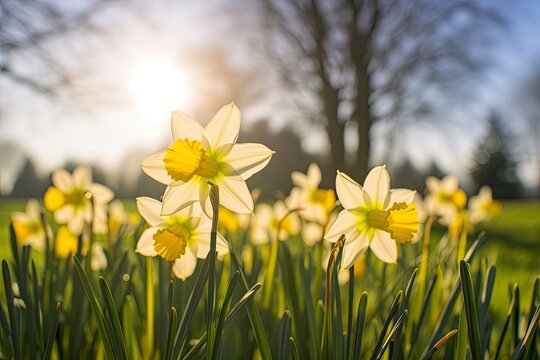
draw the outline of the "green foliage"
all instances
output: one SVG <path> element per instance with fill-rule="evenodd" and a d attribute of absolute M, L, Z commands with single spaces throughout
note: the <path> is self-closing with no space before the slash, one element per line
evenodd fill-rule
<path fill-rule="evenodd" d="M 90 259 L 82 254 L 63 259 L 56 257 L 50 238 L 42 255 L 16 243 L 13 234 L 2 239 L 10 246 L 11 255 L 2 261 L 2 300 L 0 304 L 0 357 L 20 359 L 27 358 L 43 358 L 198 359 L 202 358 L 323 359 L 327 358 L 364 359 L 417 359 L 446 358 L 465 359 L 471 354 L 473 358 L 538 359 L 540 344 L 538 325 L 540 318 L 540 278 L 533 283 L 512 284 L 511 291 L 503 270 L 486 256 L 480 246 L 491 239 L 481 236 L 471 242 L 466 257 L 457 264 L 455 253 L 442 239 L 433 240 L 424 282 L 419 281 L 418 272 L 422 243 L 404 246 L 398 265 L 386 265 L 368 253 L 365 258 L 365 268 L 356 265 L 348 271 L 349 283 L 341 284 L 339 279 L 344 238 L 332 249 L 331 264 L 318 285 L 315 280 L 321 268 L 319 255 L 323 245 L 307 248 L 298 237 L 258 247 L 250 245 L 248 236 L 237 234 L 229 237 L 232 249 L 248 249 L 254 255 L 241 261 L 236 250 L 230 253 L 221 261 L 211 256 L 199 263 L 194 275 L 186 280 L 170 279 L 171 265 L 157 259 L 149 261 L 133 251 L 143 226 L 135 226 L 121 234 L 106 247 L 107 269 L 91 271 Z M 214 297 L 209 297 L 208 284 L 214 275 Z M 147 348 L 149 329 L 153 331 L 153 348 Z M 506 306 L 506 314 L 497 312 L 500 303 Z M 273 274 L 269 275 L 270 261 L 275 261 Z M 18 293 L 14 291 L 13 282 L 18 285 Z M 101 241 L 96 235 L 90 241 Z"/>

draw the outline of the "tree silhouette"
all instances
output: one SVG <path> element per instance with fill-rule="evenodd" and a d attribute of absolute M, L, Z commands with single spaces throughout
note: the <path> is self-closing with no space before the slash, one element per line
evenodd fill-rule
<path fill-rule="evenodd" d="M 371 151 L 370 131 L 375 123 L 381 120 L 387 122 L 389 131 L 385 143 L 390 154 L 404 123 L 434 117 L 449 99 L 464 94 L 470 87 L 472 75 L 478 75 L 485 64 L 485 47 L 494 24 L 503 23 L 495 8 L 474 0 L 456 0 L 442 1 L 420 0 L 395 1 L 381 0 L 264 0 L 263 20 L 269 24 L 270 31 L 265 31 L 264 36 L 270 59 L 291 99 L 309 122 L 326 130 L 335 169 L 349 170 L 362 179 L 367 173 Z M 345 132 L 356 132 L 357 144 L 356 149 L 345 149 Z"/>
<path fill-rule="evenodd" d="M 494 197 L 501 198 L 513 198 L 519 195 L 520 185 L 516 175 L 516 161 L 512 152 L 513 144 L 513 137 L 505 128 L 501 115 L 493 111 L 488 121 L 487 131 L 483 139 L 478 146 L 474 153 L 474 164 L 471 172 L 471 176 L 474 183 L 475 192 L 477 191 L 484 185 L 488 185 L 492 188 Z"/>
<path fill-rule="evenodd" d="M 35 167 L 33 163 L 30 159 L 26 159 L 23 168 L 14 184 L 13 189 L 10 196 L 16 198 L 39 198 L 43 196 L 44 190 L 41 180 L 36 171 Z"/>

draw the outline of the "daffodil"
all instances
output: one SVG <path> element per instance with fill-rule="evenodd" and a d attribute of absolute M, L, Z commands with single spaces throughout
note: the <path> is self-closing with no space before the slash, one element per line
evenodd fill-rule
<path fill-rule="evenodd" d="M 223 207 L 220 207 L 219 218 L 219 229 L 225 233 L 230 234 L 234 234 L 240 230 L 244 230 L 248 227 L 250 220 L 251 215 L 241 214 L 237 214 Z"/>
<path fill-rule="evenodd" d="M 334 191 L 330 189 L 318 189 L 322 178 L 320 168 L 316 163 L 311 163 L 306 174 L 296 171 L 291 174 L 292 181 L 295 186 L 291 191 L 288 201 L 289 208 L 298 208 L 300 216 L 307 221 L 316 222 L 324 226 L 328 220 L 328 216 L 334 208 L 336 204 L 336 200 Z"/>
<path fill-rule="evenodd" d="M 286 240 L 289 236 L 298 234 L 300 227 L 300 223 L 297 214 L 291 212 L 282 201 L 276 201 L 273 206 L 266 204 L 259 204 L 256 208 L 251 224 L 251 239 L 252 243 L 257 245 L 269 243 L 277 237 L 281 240 Z"/>
<path fill-rule="evenodd" d="M 236 144 L 240 126 L 240 112 L 233 102 L 221 108 L 204 129 L 187 115 L 181 112 L 173 112 L 171 121 L 173 142 L 167 149 L 150 156 L 142 162 L 141 167 L 148 175 L 167 186 L 163 199 L 161 214 L 170 215 L 195 202 L 199 202 L 204 212 L 211 218 L 211 207 L 209 199 L 210 182 L 219 185 L 221 205 L 237 213 L 250 215 L 253 211 L 253 201 L 245 181 L 254 174 L 266 166 L 274 152 L 263 145 L 254 143 Z"/>
<path fill-rule="evenodd" d="M 425 199 L 425 205 L 428 212 L 433 215 L 438 215 L 444 218 L 447 218 L 446 221 L 450 221 L 456 214 L 459 210 L 465 207 L 467 200 L 465 192 L 459 188 L 459 180 L 454 176 L 449 175 L 441 179 L 431 176 L 426 179 L 428 194 Z"/>
<path fill-rule="evenodd" d="M 379 166 L 371 170 L 362 186 L 342 172 L 338 172 L 336 179 L 336 188 L 338 197 L 344 208 L 326 232 L 325 239 L 332 243 L 337 242 L 341 235 L 345 235 L 346 239 L 343 251 L 342 267 L 350 268 L 369 247 L 380 260 L 389 263 L 395 263 L 397 259 L 397 243 L 403 244 L 412 240 L 419 227 L 418 216 L 413 200 L 415 192 L 407 189 L 390 189 L 390 180 L 388 172 L 384 166 Z"/>
<path fill-rule="evenodd" d="M 67 226 L 60 226 L 57 231 L 55 239 L 55 250 L 56 256 L 63 258 L 67 257 L 71 254 L 75 254 L 78 249 L 78 237 L 70 231 Z"/>
<path fill-rule="evenodd" d="M 158 255 L 168 261 L 174 261 L 173 272 L 179 279 L 184 279 L 190 276 L 195 270 L 197 258 L 206 258 L 210 248 L 211 219 L 204 215 L 198 203 L 191 204 L 173 215 L 161 215 L 162 202 L 146 197 L 138 197 L 137 202 L 138 211 L 150 226 L 143 232 L 137 244 L 136 252 L 146 256 L 154 257 Z M 228 253 L 228 243 L 218 232 L 216 248 L 219 256 Z"/>
<path fill-rule="evenodd" d="M 17 242 L 22 245 L 30 245 L 31 247 L 41 251 L 45 245 L 45 231 L 42 224 L 39 204 L 35 199 L 31 199 L 26 203 L 26 212 L 14 212 L 12 215 L 12 223 Z"/>
<path fill-rule="evenodd" d="M 471 197 L 469 204 L 469 220 L 471 224 L 477 224 L 494 216 L 499 214 L 502 209 L 500 202 L 493 200 L 492 189 L 488 186 L 483 186 L 479 191 L 478 195 Z"/>
<path fill-rule="evenodd" d="M 71 232 L 76 235 L 80 234 L 85 223 L 92 223 L 94 232 L 99 233 L 105 233 L 107 225 L 105 204 L 113 199 L 113 192 L 106 186 L 92 182 L 92 176 L 90 168 L 83 166 L 79 166 L 74 169 L 72 174 L 63 169 L 56 170 L 52 176 L 52 181 L 54 186 L 49 187 L 45 194 L 44 199 L 45 207 L 50 211 L 54 212 L 55 221 L 60 224 L 66 224 Z"/>

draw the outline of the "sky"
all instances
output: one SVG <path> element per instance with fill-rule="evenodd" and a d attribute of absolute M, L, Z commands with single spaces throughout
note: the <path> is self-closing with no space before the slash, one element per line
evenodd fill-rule
<path fill-rule="evenodd" d="M 225 53 L 227 62 L 250 67 L 249 60 L 234 34 L 231 18 L 237 15 L 241 21 L 238 5 L 230 5 L 225 1 L 140 1 L 136 2 L 138 10 L 134 12 L 123 11 L 121 4 L 103 12 L 96 21 L 108 30 L 105 40 L 92 35 L 88 46 L 79 46 L 78 55 L 88 63 L 86 68 L 77 60 L 70 63 L 78 72 L 79 93 L 51 98 L 0 75 L 0 143 L 14 144 L 33 160 L 43 175 L 69 161 L 96 163 L 108 171 L 134 175 L 140 169 L 132 165 L 163 146 L 170 137 L 170 111 L 180 109 L 205 124 L 220 106 L 234 100 L 219 77 L 220 66 L 209 70 L 203 64 L 205 44 L 218 44 Z M 512 98 L 518 84 L 527 79 L 540 63 L 540 1 L 521 1 L 517 2 L 501 2 L 503 11 L 508 15 L 508 25 L 500 34 L 495 45 L 493 65 L 479 89 L 477 102 L 464 108 L 457 107 L 451 114 L 456 125 L 443 133 L 428 124 L 407 128 L 401 136 L 399 157 L 407 156 L 421 166 L 427 166 L 434 158 L 445 169 L 458 175 L 465 175 L 470 155 L 484 131 L 483 123 L 475 121 L 493 108 L 515 111 Z M 286 123 L 277 106 L 271 105 L 266 107 L 241 109 L 246 126 L 262 117 L 269 118 L 277 129 Z M 319 153 L 328 149 L 323 131 L 311 129 L 302 141 L 306 151 Z M 9 186 L 10 170 L 16 166 L 16 157 L 4 150 L 0 157 L 3 186 Z M 539 179 L 538 164 L 524 164 L 519 171 L 523 181 L 531 186 Z M 68 57 L 73 55 L 78 45 L 70 38 L 54 45 Z M 382 132 L 374 129 L 375 144 L 374 153 L 375 162 L 381 151 Z M 512 123 L 513 131 L 522 132 L 520 122 Z M 210 97 L 215 102 L 201 104 Z"/>

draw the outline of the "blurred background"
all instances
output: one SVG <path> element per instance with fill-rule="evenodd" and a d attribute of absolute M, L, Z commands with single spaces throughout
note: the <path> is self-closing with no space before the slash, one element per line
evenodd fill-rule
<path fill-rule="evenodd" d="M 0 193 L 2 197 L 41 197 L 50 182 L 50 172 L 58 167 L 73 168 L 77 163 L 92 165 L 95 180 L 113 188 L 119 198 L 162 195 L 163 187 L 142 173 L 138 164 L 148 155 L 170 144 L 170 111 L 181 110 L 205 125 L 220 107 L 234 100 L 242 111 L 243 121 L 239 142 L 260 142 L 277 151 L 267 169 L 250 179 L 251 185 L 260 187 L 267 198 L 291 189 L 290 171 L 305 171 L 310 162 L 320 163 L 324 174 L 323 187 L 333 187 L 337 168 L 362 181 L 369 167 L 386 162 L 392 176 L 392 188 L 405 186 L 423 191 L 425 175 L 456 174 L 471 194 L 483 184 L 492 186 L 496 198 L 539 198 L 540 173 L 540 5 L 539 1 L 405 0 L 266 0 L 262 1 L 74 0 L 0 0 Z"/>

